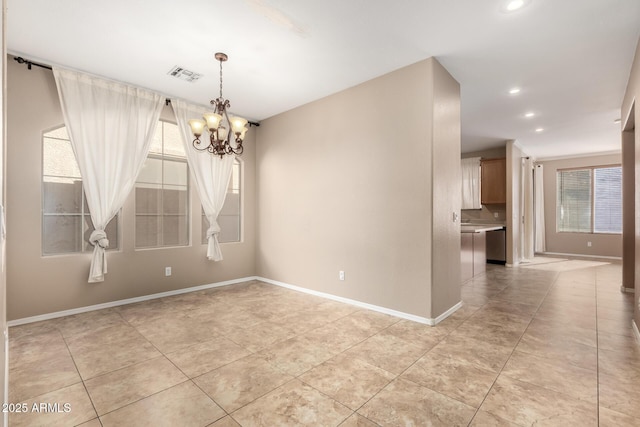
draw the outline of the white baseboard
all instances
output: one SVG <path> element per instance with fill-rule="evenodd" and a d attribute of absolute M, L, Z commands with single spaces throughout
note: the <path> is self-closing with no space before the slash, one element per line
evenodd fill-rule
<path fill-rule="evenodd" d="M 620 261 L 623 259 L 620 257 L 592 255 L 574 254 L 566 253 L 546 252 L 538 254 L 544 256 L 546 255 L 557 256 L 573 258 L 573 259 L 580 258 L 595 259 L 613 261 Z"/>
<path fill-rule="evenodd" d="M 454 313 L 459 309 L 461 308 L 463 304 L 462 301 L 460 301 L 449 309 L 439 316 L 435 318 L 434 325 L 436 325 Z"/>
<path fill-rule="evenodd" d="M 99 304 L 61 311 L 19 319 L 8 321 L 8 326 L 15 326 L 72 315 L 92 311 L 124 305 L 139 302 L 198 291 L 202 290 L 230 285 L 258 279 L 254 276 L 242 278 L 185 288 L 159 293 L 147 295 Z"/>
<path fill-rule="evenodd" d="M 313 290 L 258 276 L 251 276 L 237 279 L 175 290 L 93 305 L 23 318 L 9 321 L 7 326 L 15 326 L 62 317 L 129 304 L 187 293 L 213 288 L 231 285 L 254 280 L 259 280 L 274 285 L 336 301 L 348 304 L 412 321 L 433 326 L 439 323 L 463 306 L 461 301 L 457 303 L 442 314 L 435 318 L 427 318 L 355 300 Z"/>
<path fill-rule="evenodd" d="M 456 311 L 462 306 L 462 302 L 459 302 L 444 313 L 436 318 L 427 318 L 399 311 L 347 298 L 338 296 L 331 294 L 313 290 L 262 277 L 257 277 L 258 280 L 278 286 L 304 293 L 344 303 L 378 312 L 424 324 L 434 326 Z"/>
<path fill-rule="evenodd" d="M 4 343 L 3 342 L 4 348 L 5 361 L 4 372 L 5 370 L 3 387 L 4 389 L 4 400 L 3 405 L 9 403 L 9 344 L 8 325 L 5 325 L 3 333 Z M 8 415 L 9 411 L 3 411 L 3 426 L 9 426 Z"/>

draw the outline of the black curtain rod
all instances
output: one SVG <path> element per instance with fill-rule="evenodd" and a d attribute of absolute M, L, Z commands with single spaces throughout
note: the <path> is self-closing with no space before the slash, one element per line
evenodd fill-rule
<path fill-rule="evenodd" d="M 20 64 L 26 64 L 29 71 L 30 70 L 32 69 L 32 66 L 36 66 L 42 68 L 50 70 L 52 70 L 52 67 L 50 66 L 38 63 L 25 59 L 22 57 L 14 57 L 14 60 L 18 62 Z M 260 123 L 251 121 L 247 121 L 250 126 L 256 126 L 256 127 L 260 126 Z M 167 97 L 165 100 L 165 105 L 168 105 L 167 106 L 171 104 L 171 100 Z"/>
<path fill-rule="evenodd" d="M 20 64 L 26 64 L 29 70 L 31 70 L 33 65 L 42 68 L 50 70 L 52 70 L 52 67 L 50 66 L 45 65 L 33 62 L 25 59 L 21 57 L 14 57 L 14 61 L 15 60 Z"/>

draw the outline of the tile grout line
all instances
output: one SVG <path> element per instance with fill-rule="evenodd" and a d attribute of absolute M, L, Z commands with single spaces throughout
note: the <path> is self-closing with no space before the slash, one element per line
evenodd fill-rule
<path fill-rule="evenodd" d="M 409 369 L 417 363 L 422 358 L 429 354 L 432 350 L 458 330 L 468 322 L 473 323 L 472 318 L 473 316 L 493 301 L 495 301 L 492 296 L 484 304 L 477 306 L 473 306 L 474 310 L 472 314 L 457 322 L 453 328 L 438 338 L 432 346 L 422 352 L 416 360 L 398 374 L 394 374 L 393 378 L 377 392 L 356 409 L 351 412 L 353 413 L 343 420 L 340 424 L 342 424 L 352 416 L 357 415 L 369 419 L 358 413 L 360 409 L 377 396 L 391 384 L 399 379 Z M 532 313 L 523 331 L 502 366 L 497 373 L 496 379 L 492 383 L 479 406 L 474 413 L 469 422 L 473 423 L 481 408 L 496 383 L 499 376 L 502 375 L 507 365 L 512 358 L 520 342 L 529 329 L 534 320 L 539 319 L 545 320 L 538 317 L 541 311 L 542 306 L 554 292 L 554 290 L 565 289 L 562 287 L 558 288 L 558 281 L 563 272 L 555 272 L 555 276 L 552 281 L 545 293 L 541 301 Z M 122 406 L 109 412 L 110 413 L 128 406 L 181 384 L 190 381 L 210 399 L 217 405 L 217 402 L 195 383 L 195 377 L 191 378 L 170 359 L 165 353 L 161 351 L 152 343 L 134 326 L 127 321 L 119 310 L 115 310 L 125 323 L 132 328 L 148 342 L 154 348 L 185 376 L 186 380 L 167 388 L 156 392 L 135 401 Z M 333 355 L 328 359 L 297 375 L 292 377 L 307 385 L 321 394 L 333 400 L 334 399 L 311 385 L 299 378 L 304 374 L 336 357 L 345 353 L 354 347 L 359 345 L 369 339 L 384 332 L 400 321 L 399 320 L 378 330 L 373 334 L 355 343 Z M 599 305 L 598 298 L 598 293 L 599 277 L 604 273 L 594 274 L 596 281 L 594 285 L 596 301 L 595 310 L 596 308 L 596 350 L 597 362 L 596 367 L 597 389 L 597 403 L 596 414 L 599 422 L 599 396 L 600 388 L 599 355 L 600 345 L 599 341 L 598 318 L 598 309 Z M 86 386 L 86 382 L 79 373 L 78 366 L 68 344 L 67 339 L 58 328 L 65 325 L 58 326 L 54 325 L 53 330 L 57 331 L 61 336 L 68 352 L 74 364 L 75 369 L 83 384 L 84 389 L 88 396 L 97 416 L 97 411 Z M 534 278 L 528 279 L 533 283 L 527 283 L 523 280 L 520 284 L 512 278 L 506 277 L 498 277 L 493 280 L 504 280 L 510 282 L 503 290 L 509 288 L 518 289 L 519 285 L 527 285 L 532 284 L 538 279 Z M 340 319 L 347 317 L 354 313 L 350 313 L 314 329 L 307 330 L 291 337 L 281 340 L 283 341 L 308 334 L 311 330 L 319 329 Z M 289 383 L 294 380 L 292 379 L 270 391 L 237 409 L 236 411 L 254 402 L 267 394 L 272 392 L 285 384 Z M 118 369 L 122 369 L 139 364 L 157 357 L 153 357 L 142 361 L 128 365 Z M 199 375 L 199 377 L 234 362 L 232 361 Z M 203 343 L 194 343 L 186 346 L 182 349 L 194 347 Z M 224 412 L 228 416 L 235 421 L 232 415 L 219 405 L 218 405 Z M 233 340 L 225 335 L 219 334 L 219 336 L 235 343 Z M 396 336 L 404 341 L 411 343 L 412 341 L 404 337 Z M 249 357 L 259 352 L 250 352 L 250 354 L 243 357 Z M 99 417 L 97 418 L 92 418 L 92 420 L 97 419 L 101 425 L 102 423 Z M 449 397 L 448 395 L 432 390 L 435 392 L 443 395 Z M 596 272 L 600 269 L 594 268 L 593 271 Z M 213 422 L 220 421 L 224 416 Z M 460 399 L 450 398 L 461 402 Z M 355 312 L 362 311 L 369 311 L 367 310 L 358 310 Z M 268 361 L 271 366 L 275 365 Z M 507 300 L 500 300 L 506 302 L 510 302 Z M 420 386 L 429 389 L 430 387 Z M 347 406 L 339 402 L 342 406 Z M 71 334 L 70 339 L 74 337 Z M 282 341 L 276 341 L 275 344 Z M 110 372 L 118 371 L 116 369 Z M 371 363 L 364 361 L 368 364 L 372 364 Z M 547 387 L 537 386 L 543 388 Z M 93 379 L 91 378 L 86 381 Z M 107 373 L 101 375 L 109 374 Z"/>
<path fill-rule="evenodd" d="M 376 333 L 363 339 L 363 340 L 356 343 L 344 350 L 332 356 L 325 361 L 295 376 L 285 372 L 271 362 L 266 360 L 268 364 L 283 374 L 291 377 L 291 379 L 273 389 L 268 391 L 252 400 L 237 408 L 230 413 L 220 405 L 210 396 L 196 384 L 205 394 L 219 406 L 235 421 L 240 424 L 233 416 L 234 413 L 247 406 L 259 399 L 265 396 L 279 388 L 297 379 L 297 380 L 310 387 L 350 410 L 350 408 L 332 398 L 316 388 L 300 379 L 299 377 L 318 366 L 345 352 L 351 348 L 365 341 L 378 333 L 377 331 Z M 339 320 L 347 317 L 353 314 L 364 310 L 360 309 L 340 317 L 329 322 L 321 326 L 304 331 L 289 338 L 278 341 L 271 344 L 272 345 L 289 340 L 290 339 L 296 338 L 312 331 L 333 323 Z M 256 355 L 260 352 L 269 348 L 268 346 L 255 352 L 252 352 L 245 347 L 237 343 L 236 344 L 250 352 L 251 354 L 237 360 Z M 221 366 L 198 376 L 202 376 L 222 367 Z M 231 338 L 221 335 L 226 338 L 235 343 Z M 224 365 L 225 366 L 235 362 L 234 361 Z M 383 330 L 391 326 L 390 325 L 382 329 Z M 268 322 L 266 320 L 260 323 Z M 346 419 L 341 422 L 342 424 Z"/>
<path fill-rule="evenodd" d="M 377 425 L 374 421 L 363 415 L 358 412 L 361 409 L 368 403 L 376 397 L 392 383 L 397 380 L 409 369 L 419 360 L 423 357 L 428 353 L 448 336 L 453 332 L 459 328 L 470 316 L 469 316 L 458 324 L 457 326 L 447 333 L 440 338 L 437 343 L 427 350 L 426 350 L 413 362 L 406 368 L 398 374 L 391 372 L 390 373 L 396 376 L 383 387 L 375 393 L 354 411 L 354 413 L 365 418 L 373 423 Z M 388 329 L 395 324 L 400 322 L 397 322 L 384 328 L 375 334 L 376 335 L 384 330 Z M 432 390 L 433 391 L 447 397 L 449 397 L 439 392 Z M 415 384 L 413 381 L 406 379 L 406 380 L 411 382 Z M 367 338 L 359 343 L 366 341 Z M 435 327 L 438 325 L 433 325 L 431 327 Z M 379 367 L 377 368 L 385 370 Z M 423 386 L 416 384 L 421 387 Z M 346 349 L 343 353 L 347 351 Z"/>
<path fill-rule="evenodd" d="M 172 364 L 189 380 L 191 379 L 181 370 L 159 349 L 133 325 L 126 319 L 122 315 L 119 310 L 115 310 L 125 324 L 129 326 L 133 329 L 147 342 L 157 350 L 160 355 L 130 364 L 95 376 L 87 379 L 86 381 L 97 378 L 125 369 L 156 359 L 160 359 L 162 357 Z M 101 424 L 102 425 L 101 417 L 131 405 L 175 386 L 188 382 L 184 381 L 162 390 L 160 390 L 149 395 L 128 403 L 103 414 L 98 414 L 97 408 L 96 408 L 86 386 L 85 379 L 79 374 L 82 380 L 83 384 Z M 65 345 L 66 343 L 66 339 L 63 334 L 63 339 L 65 339 Z M 71 354 L 70 348 L 69 353 Z"/>
<path fill-rule="evenodd" d="M 523 337 L 526 333 L 548 295 L 551 290 L 555 285 L 560 275 L 559 273 L 556 273 L 552 283 L 547 290 L 544 296 L 533 313 L 531 318 L 528 323 L 526 328 L 523 331 L 518 340 L 513 347 L 509 356 L 504 363 L 500 369 L 495 379 L 492 383 L 484 397 L 475 412 L 474 415 L 469 422 L 468 426 L 470 426 L 480 410 L 486 399 L 495 385 L 498 379 L 502 373 L 505 367 L 508 363 Z M 507 286 L 508 288 L 511 284 Z M 511 420 L 508 421 L 512 422 Z"/>
<path fill-rule="evenodd" d="M 56 326 L 56 330 L 60 333 L 66 348 L 73 363 L 79 378 L 80 378 L 82 385 L 96 415 L 96 418 L 102 427 L 102 422 L 98 413 L 97 409 L 91 396 L 88 390 L 86 385 L 85 380 L 80 373 L 77 364 L 69 346 L 67 342 L 67 339 L 62 332 Z"/>

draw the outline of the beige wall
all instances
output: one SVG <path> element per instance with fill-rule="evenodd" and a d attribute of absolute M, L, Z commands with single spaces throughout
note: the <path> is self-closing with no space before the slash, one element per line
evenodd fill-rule
<path fill-rule="evenodd" d="M 626 125 L 629 127 L 622 132 L 622 156 L 623 184 L 623 218 L 622 255 L 623 259 L 622 286 L 623 290 L 633 292 L 635 287 L 635 182 L 636 178 L 635 169 L 635 122 L 627 120 Z"/>
<path fill-rule="evenodd" d="M 434 59 L 429 59 L 263 121 L 259 130 L 257 149 L 258 221 L 257 271 L 259 276 L 428 318 L 436 316 L 459 301 L 459 230 L 452 220 L 453 212 L 459 211 L 460 197 L 450 197 L 451 192 L 460 193 L 459 86 Z M 448 266 L 435 267 L 435 259 L 446 259 Z M 340 281 L 337 274 L 345 270 L 346 280 Z M 435 255 L 433 245 L 442 244 Z"/>
<path fill-rule="evenodd" d="M 622 257 L 622 237 L 618 234 L 565 233 L 556 233 L 556 213 L 557 195 L 556 178 L 558 169 L 575 168 L 604 165 L 621 165 L 621 155 L 604 155 L 537 162 L 544 165 L 544 192 L 546 237 L 546 251 L 554 253 L 615 257 Z M 589 241 L 593 243 L 591 247 L 586 246 Z"/>
<path fill-rule="evenodd" d="M 43 257 L 41 247 L 41 193 L 42 135 L 43 131 L 62 125 L 63 121 L 52 71 L 34 67 L 30 70 L 8 58 L 8 88 L 7 191 L 8 264 L 7 285 L 8 316 L 10 320 L 206 284 L 255 275 L 255 127 L 248 134 L 245 152 L 241 158 L 244 163 L 243 212 L 243 243 L 221 244 L 225 260 L 217 263 L 205 260 L 206 246 L 201 244 L 200 206 L 195 187 L 191 185 L 191 227 L 192 245 L 187 247 L 144 250 L 134 250 L 134 200 L 133 192 L 122 209 L 121 222 L 120 251 L 107 252 L 109 272 L 104 283 L 87 284 L 90 254 L 84 254 Z M 162 118 L 174 121 L 171 107 L 164 107 Z M 172 277 L 164 277 L 164 266 L 172 266 Z"/>
<path fill-rule="evenodd" d="M 430 317 L 436 318 L 461 301 L 460 236 L 459 217 L 453 222 L 453 214 L 458 215 L 461 207 L 461 170 L 460 155 L 461 141 L 460 100 L 460 85 L 436 59 L 426 61 L 433 69 L 433 115 L 432 155 L 431 157 L 433 194 L 432 199 L 432 236 L 431 245 L 432 261 L 431 310 Z"/>
<path fill-rule="evenodd" d="M 636 327 L 640 327 L 640 236 L 637 231 L 640 230 L 640 133 L 636 129 L 634 132 L 635 147 L 634 151 L 635 159 L 635 201 L 634 205 L 629 205 L 628 208 L 634 207 L 635 227 L 635 270 L 634 274 L 635 290 L 635 296 L 636 302 L 634 316 Z M 631 127 L 626 125 L 632 121 L 633 125 L 640 123 L 640 107 L 634 104 L 640 99 L 640 40 L 636 48 L 635 56 L 629 80 L 621 108 L 621 117 L 623 121 L 622 125 L 629 131 L 631 131 Z M 629 119 L 633 110 L 634 117 Z"/>

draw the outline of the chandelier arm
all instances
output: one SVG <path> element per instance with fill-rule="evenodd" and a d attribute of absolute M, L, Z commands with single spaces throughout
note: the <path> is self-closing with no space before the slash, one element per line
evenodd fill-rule
<path fill-rule="evenodd" d="M 197 138 L 193 140 L 193 144 L 194 148 L 200 151 L 204 151 L 208 149 L 210 147 L 208 146 L 204 146 L 199 138 Z M 200 148 L 201 147 L 203 148 Z"/>
<path fill-rule="evenodd" d="M 233 131 L 232 125 L 227 112 L 227 110 L 225 107 L 224 111 L 224 115 L 227 121 L 229 128 L 224 143 L 225 145 L 230 147 L 230 141 L 231 135 Z M 226 101 L 224 106 L 228 106 L 228 101 Z"/>

